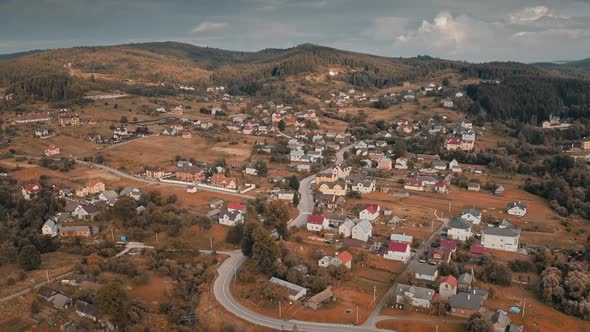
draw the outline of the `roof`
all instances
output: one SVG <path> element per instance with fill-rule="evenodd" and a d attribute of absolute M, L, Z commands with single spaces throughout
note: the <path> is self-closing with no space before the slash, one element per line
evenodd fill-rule
<path fill-rule="evenodd" d="M 362 228 L 365 233 L 372 231 L 372 224 L 367 220 L 363 220 L 356 224 L 355 227 L 359 226 L 358 227 Z"/>
<path fill-rule="evenodd" d="M 440 283 L 446 283 L 450 284 L 452 288 L 456 288 L 458 284 L 458 282 L 456 278 L 452 275 L 448 275 L 450 276 L 445 276 L 440 278 Z"/>
<path fill-rule="evenodd" d="M 87 182 L 87 186 L 92 187 L 93 187 L 100 183 L 104 183 L 101 181 L 96 179 L 94 180 L 90 180 Z"/>
<path fill-rule="evenodd" d="M 452 251 L 457 249 L 457 242 L 453 240 L 441 240 L 440 245 L 440 246 L 448 249 Z"/>
<path fill-rule="evenodd" d="M 47 219 L 45 223 L 44 222 L 43 227 L 46 226 L 47 226 L 54 230 L 54 232 L 57 228 L 57 224 L 54 220 L 50 219 Z"/>
<path fill-rule="evenodd" d="M 347 263 L 352 261 L 353 257 L 348 251 L 344 251 L 342 252 L 336 256 L 343 264 L 347 264 Z"/>
<path fill-rule="evenodd" d="M 482 255 L 486 253 L 486 250 L 484 246 L 480 244 L 472 244 L 470 248 L 470 253 L 478 255 Z"/>
<path fill-rule="evenodd" d="M 462 215 L 468 214 L 472 215 L 476 217 L 480 217 L 481 216 L 481 212 L 473 208 L 468 209 L 464 210 L 463 209 Z"/>
<path fill-rule="evenodd" d="M 470 222 L 464 219 L 460 218 L 453 218 L 449 223 L 448 225 L 449 229 L 453 228 L 454 229 L 470 229 L 472 225 L 471 224 Z"/>
<path fill-rule="evenodd" d="M 77 300 L 75 305 L 77 311 L 89 316 L 94 317 L 96 317 L 97 313 L 96 309 L 93 305 L 83 301 L 79 300 Z"/>
<path fill-rule="evenodd" d="M 85 231 L 90 232 L 90 227 L 88 226 L 66 226 L 60 228 L 60 232 L 83 232 Z"/>
<path fill-rule="evenodd" d="M 307 223 L 314 224 L 322 225 L 326 217 L 322 215 L 309 215 L 307 219 Z"/>
<path fill-rule="evenodd" d="M 435 291 L 431 289 L 427 288 L 414 286 L 405 284 L 397 283 L 394 287 L 394 292 L 396 295 L 403 296 L 407 293 L 412 294 L 414 298 L 427 300 L 431 301 L 435 293 Z"/>
<path fill-rule="evenodd" d="M 476 295 L 467 293 L 460 292 L 460 293 L 454 295 L 449 299 L 449 303 L 452 307 L 473 310 L 479 310 L 483 303 L 483 299 L 480 295 Z"/>
<path fill-rule="evenodd" d="M 417 261 L 413 261 L 409 266 L 408 268 L 411 273 L 418 273 L 423 275 L 434 276 L 436 275 L 438 268 L 436 265 L 427 264 L 425 263 L 421 263 Z"/>
<path fill-rule="evenodd" d="M 38 184 L 28 184 L 24 186 L 24 188 L 27 192 L 31 193 L 35 193 L 40 191 L 41 190 L 41 186 Z"/>
<path fill-rule="evenodd" d="M 419 186 L 419 187 L 423 186 L 423 181 L 418 179 L 415 179 L 409 178 L 405 180 L 405 185 L 410 186 Z"/>
<path fill-rule="evenodd" d="M 405 233 L 403 234 L 391 234 L 390 236 L 390 240 L 398 242 L 401 242 L 412 243 L 413 239 L 414 238 L 410 235 L 406 235 Z"/>
<path fill-rule="evenodd" d="M 514 207 L 518 207 L 522 209 L 527 209 L 527 205 L 521 202 L 512 202 L 507 204 L 507 209 L 510 209 Z"/>
<path fill-rule="evenodd" d="M 328 288 L 315 295 L 308 300 L 308 303 L 312 303 L 319 304 L 333 297 L 334 295 L 330 288 Z"/>
<path fill-rule="evenodd" d="M 235 210 L 233 211 L 227 211 L 223 213 L 223 216 L 229 216 L 227 217 L 231 220 L 236 220 L 237 217 L 242 215 L 241 214 L 239 211 Z"/>
<path fill-rule="evenodd" d="M 363 206 L 363 210 L 366 210 L 372 214 L 377 213 L 379 210 L 379 205 L 377 204 L 366 204 Z"/>
<path fill-rule="evenodd" d="M 388 248 L 388 251 L 397 252 L 407 252 L 409 245 L 408 243 L 403 242 L 391 241 Z"/>
<path fill-rule="evenodd" d="M 349 220 L 340 225 L 340 227 L 344 226 L 348 228 L 348 229 L 352 229 L 355 225 L 353 221 Z"/>
<path fill-rule="evenodd" d="M 460 275 L 458 281 L 460 283 L 466 283 L 470 284 L 473 282 L 473 278 L 471 274 L 467 273 L 464 273 Z"/>
<path fill-rule="evenodd" d="M 436 248 L 430 247 L 427 256 L 430 259 L 434 259 L 439 260 L 448 261 L 451 255 L 451 250 L 445 247 L 440 247 Z M 435 256 L 437 254 L 441 256 L 441 258 L 434 258 L 434 254 Z"/>
<path fill-rule="evenodd" d="M 272 284 L 273 283 L 280 285 L 298 293 L 304 290 L 306 290 L 307 289 L 303 287 L 278 278 L 273 277 L 269 280 Z"/>
<path fill-rule="evenodd" d="M 230 202 L 227 206 L 228 209 L 240 210 L 244 210 L 246 209 L 246 205 L 240 203 Z"/>
<path fill-rule="evenodd" d="M 490 227 L 486 227 L 481 230 L 481 233 L 485 235 L 489 235 L 507 237 L 516 237 L 520 235 L 520 229 L 504 228 Z"/>

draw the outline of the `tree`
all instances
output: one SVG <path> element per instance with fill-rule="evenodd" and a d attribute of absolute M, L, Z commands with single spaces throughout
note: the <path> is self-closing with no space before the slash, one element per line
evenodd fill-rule
<path fill-rule="evenodd" d="M 120 123 L 124 124 L 129 122 L 128 121 L 128 120 L 126 116 L 122 116 L 120 119 Z"/>
<path fill-rule="evenodd" d="M 268 172 L 268 168 L 266 164 L 267 163 L 261 162 L 256 164 L 256 168 L 258 175 L 263 177 L 267 176 Z"/>
<path fill-rule="evenodd" d="M 279 131 L 284 131 L 286 128 L 286 124 L 284 120 L 280 120 L 278 123 L 278 127 Z"/>
<path fill-rule="evenodd" d="M 490 331 L 491 327 L 490 324 L 486 318 L 480 313 L 475 313 L 470 316 L 467 323 L 466 331 L 469 332 L 486 332 Z"/>
<path fill-rule="evenodd" d="M 41 256 L 37 248 L 33 245 L 25 245 L 21 250 L 18 257 L 18 263 L 20 267 L 27 271 L 33 270 L 38 268 L 41 264 Z"/>
<path fill-rule="evenodd" d="M 133 218 L 137 216 L 136 208 L 137 208 L 136 202 L 133 198 L 126 196 L 119 198 L 115 203 L 113 207 L 113 216 L 118 219 L 122 221 L 128 221 Z"/>
<path fill-rule="evenodd" d="M 288 231 L 287 222 L 289 219 L 289 209 L 286 203 L 280 200 L 272 200 L 264 205 L 264 213 L 265 223 L 268 225 L 272 225 L 276 228 L 280 235 L 284 238 L 288 235 Z"/>
<path fill-rule="evenodd" d="M 385 302 L 384 302 L 386 307 L 394 307 L 397 303 L 396 295 L 393 293 L 387 293 L 385 296 Z"/>
<path fill-rule="evenodd" d="M 243 238 L 244 232 L 244 226 L 241 222 L 234 227 L 231 227 L 228 232 L 225 239 L 227 243 L 233 244 L 237 245 L 240 244 Z"/>
<path fill-rule="evenodd" d="M 279 248 L 275 241 L 265 228 L 258 227 L 253 234 L 254 243 L 252 247 L 252 257 L 256 262 L 258 270 L 270 276 L 273 272 L 275 263 L 279 255 Z"/>
<path fill-rule="evenodd" d="M 254 233 L 257 229 L 259 224 L 255 223 L 247 223 L 244 227 L 243 235 L 240 244 L 242 252 L 245 256 L 251 257 L 252 255 L 252 248 L 254 244 Z"/>
<path fill-rule="evenodd" d="M 442 81 L 442 86 L 447 87 L 450 85 L 450 82 L 448 78 L 444 78 Z"/>
<path fill-rule="evenodd" d="M 294 194 L 292 202 L 293 206 L 296 207 L 298 206 L 300 202 L 300 198 L 298 192 L 294 192 Z"/>
<path fill-rule="evenodd" d="M 288 184 L 290 188 L 296 191 L 300 190 L 299 189 L 300 184 L 298 179 L 297 176 L 294 175 L 289 178 L 289 182 Z"/>
<path fill-rule="evenodd" d="M 94 302 L 100 314 L 104 315 L 110 318 L 113 323 L 120 326 L 126 326 L 129 303 L 128 297 L 126 291 L 117 283 L 113 282 L 99 289 L 94 299 Z"/>

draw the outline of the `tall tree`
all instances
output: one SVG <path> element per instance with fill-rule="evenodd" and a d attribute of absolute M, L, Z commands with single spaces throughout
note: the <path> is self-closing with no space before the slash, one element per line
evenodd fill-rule
<path fill-rule="evenodd" d="M 259 224 L 255 223 L 252 222 L 250 223 L 245 224 L 241 241 L 241 244 L 240 242 L 242 253 L 246 256 L 251 257 L 252 255 L 252 248 L 254 244 L 254 233 L 257 229 Z"/>
<path fill-rule="evenodd" d="M 127 316 L 129 304 L 128 296 L 124 289 L 117 283 L 113 282 L 99 289 L 94 299 L 94 303 L 97 307 L 99 313 L 110 318 L 113 323 L 119 326 L 125 326 L 127 322 Z"/>
<path fill-rule="evenodd" d="M 287 223 L 289 219 L 289 209 L 286 203 L 280 200 L 273 200 L 266 203 L 264 207 L 265 224 L 274 226 L 282 237 L 286 238 L 288 230 Z"/>
<path fill-rule="evenodd" d="M 254 243 L 252 247 L 252 258 L 256 261 L 257 267 L 260 271 L 268 275 L 272 275 L 274 270 L 275 263 L 279 255 L 279 247 L 267 230 L 259 226 L 253 233 Z"/>
<path fill-rule="evenodd" d="M 33 270 L 38 268 L 41 264 L 41 256 L 37 248 L 33 245 L 25 245 L 21 250 L 18 257 L 18 263 L 20 267 L 27 271 Z"/>

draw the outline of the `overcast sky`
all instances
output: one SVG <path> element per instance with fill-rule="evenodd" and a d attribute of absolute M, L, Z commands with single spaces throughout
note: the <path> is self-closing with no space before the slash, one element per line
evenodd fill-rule
<path fill-rule="evenodd" d="M 417 0 L 410 1 L 384 0 L 192 0 L 0 0 L 0 53 L 10 53 L 24 50 L 128 43 L 133 42 L 174 40 L 198 45 L 234 50 L 252 51 L 268 48 L 285 48 L 308 42 L 343 49 L 395 57 L 402 56 L 429 55 L 442 58 L 472 61 L 513 60 L 525 62 L 580 59 L 590 56 L 590 0 L 533 1 L 529 0 Z"/>

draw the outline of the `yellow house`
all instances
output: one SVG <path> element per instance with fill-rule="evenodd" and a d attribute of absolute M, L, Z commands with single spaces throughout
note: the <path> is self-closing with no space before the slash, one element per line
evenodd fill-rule
<path fill-rule="evenodd" d="M 96 194 L 105 191 L 105 184 L 99 180 L 89 180 L 86 186 L 86 190 L 88 194 Z"/>
<path fill-rule="evenodd" d="M 321 193 L 325 195 L 344 196 L 346 195 L 347 187 L 346 183 L 343 181 L 337 181 L 333 182 L 324 182 L 320 184 L 319 188 L 318 188 Z"/>
<path fill-rule="evenodd" d="M 316 185 L 319 185 L 324 182 L 328 182 L 330 183 L 334 182 L 338 180 L 337 176 L 330 170 L 328 170 L 323 172 L 317 173 L 315 179 Z"/>
<path fill-rule="evenodd" d="M 583 150 L 590 150 L 590 137 L 585 137 L 583 140 L 582 146 Z"/>

